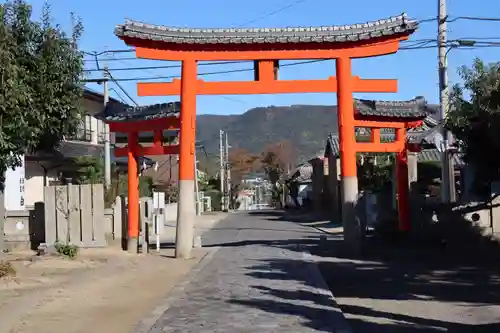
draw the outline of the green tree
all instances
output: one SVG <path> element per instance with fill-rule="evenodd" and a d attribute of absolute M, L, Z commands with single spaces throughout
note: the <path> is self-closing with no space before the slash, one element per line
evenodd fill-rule
<path fill-rule="evenodd" d="M 81 156 L 74 159 L 78 167 L 75 174 L 75 178 L 73 181 L 78 184 L 99 184 L 104 182 L 104 164 L 102 159 L 89 156 Z"/>
<path fill-rule="evenodd" d="M 500 179 L 500 139 L 500 82 L 500 62 L 488 65 L 479 59 L 476 59 L 471 67 L 462 66 L 458 72 L 464 83 L 455 85 L 450 96 L 451 108 L 446 121 L 446 125 L 456 137 L 459 149 L 464 152 L 466 162 L 475 167 L 475 189 L 481 194 L 485 188 L 488 188 L 491 181 Z"/>
<path fill-rule="evenodd" d="M 0 175 L 9 167 L 19 165 L 19 155 L 40 150 L 50 151 L 55 148 L 63 137 L 75 131 L 80 119 L 80 104 L 82 93 L 81 82 L 84 72 L 83 56 L 76 46 L 83 30 L 81 22 L 72 15 L 73 26 L 70 34 L 65 33 L 60 26 L 53 24 L 49 5 L 45 5 L 39 21 L 32 20 L 32 8 L 25 0 L 12 0 L 0 5 L 0 78 Z"/>
<path fill-rule="evenodd" d="M 272 145 L 269 145 L 261 155 L 260 164 L 269 180 L 272 184 L 272 198 L 273 202 L 281 207 L 285 206 L 283 191 L 286 188 L 283 180 L 283 176 L 287 171 L 291 169 L 294 158 L 294 150 L 292 144 L 288 141 L 282 141 Z"/>

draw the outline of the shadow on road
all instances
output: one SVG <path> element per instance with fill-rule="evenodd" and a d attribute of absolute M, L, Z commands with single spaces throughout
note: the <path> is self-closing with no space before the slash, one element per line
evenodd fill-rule
<path fill-rule="evenodd" d="M 343 251 L 341 235 L 330 235 L 326 241 L 319 241 L 318 237 L 280 241 L 254 241 L 224 244 L 228 246 L 241 246 L 258 244 L 296 251 L 306 250 L 320 257 L 319 267 L 328 285 L 355 332 L 483 332 L 500 332 L 500 277 L 498 261 L 481 253 L 463 253 L 444 248 L 420 246 L 414 243 L 389 244 L 375 239 L 368 240 L 361 254 L 353 256 Z M 336 314 L 335 306 L 325 294 L 296 290 L 281 290 L 257 286 L 249 286 L 271 295 L 283 301 L 255 300 L 232 300 L 231 302 L 257 308 L 271 313 L 292 314 L 306 319 L 306 325 L 319 331 L 329 332 L 325 319 Z M 250 276 L 260 279 L 285 280 L 295 279 L 303 284 L 309 283 L 308 272 L 296 272 L 300 260 L 281 259 L 263 262 L 251 267 Z M 283 212 L 258 212 L 258 218 L 287 220 Z M 310 305 L 294 305 L 292 301 L 297 299 L 306 300 Z"/>

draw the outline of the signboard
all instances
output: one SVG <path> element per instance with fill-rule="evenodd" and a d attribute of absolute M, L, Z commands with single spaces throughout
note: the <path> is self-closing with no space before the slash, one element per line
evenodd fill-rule
<path fill-rule="evenodd" d="M 21 165 L 13 169 L 12 168 L 8 168 L 5 173 L 4 205 L 6 210 L 25 210 L 25 172 L 24 155 L 20 156 L 21 161 Z"/>
<path fill-rule="evenodd" d="M 165 209 L 165 193 L 163 192 L 153 192 L 153 208 L 156 209 Z"/>
<path fill-rule="evenodd" d="M 160 237 L 163 232 L 163 230 L 165 219 L 165 192 L 153 192 L 153 213 L 154 229 L 156 237 L 156 245 L 158 253 L 160 250 Z"/>

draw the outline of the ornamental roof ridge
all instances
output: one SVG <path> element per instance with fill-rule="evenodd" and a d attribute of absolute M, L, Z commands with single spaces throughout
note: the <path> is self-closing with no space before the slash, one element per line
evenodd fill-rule
<path fill-rule="evenodd" d="M 402 106 L 417 105 L 421 105 L 423 106 L 427 104 L 427 102 L 425 98 L 421 96 L 418 96 L 414 98 L 409 100 L 394 101 L 396 100 L 381 100 L 359 99 L 355 98 L 353 99 L 357 102 L 366 103 L 375 103 L 376 106 Z"/>
<path fill-rule="evenodd" d="M 171 27 L 163 25 L 157 25 L 126 19 L 124 24 L 116 25 L 115 34 L 122 38 L 131 38 L 181 44 L 216 44 L 287 43 L 333 42 L 334 43 L 364 41 L 374 38 L 379 38 L 402 34 L 412 34 L 418 27 L 418 22 L 409 18 L 405 13 L 400 15 L 369 22 L 346 25 L 274 28 L 191 28 Z"/>
<path fill-rule="evenodd" d="M 134 106 L 114 105 L 108 104 L 102 112 L 96 115 L 96 118 L 110 122 L 133 121 L 137 121 L 157 119 L 169 117 L 179 117 L 180 111 L 180 102 L 169 102 L 165 103 L 159 103 L 150 105 L 138 106 Z"/>

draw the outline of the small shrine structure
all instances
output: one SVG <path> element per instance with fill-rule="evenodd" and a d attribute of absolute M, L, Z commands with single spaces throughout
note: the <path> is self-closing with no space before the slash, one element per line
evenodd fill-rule
<path fill-rule="evenodd" d="M 357 128 L 356 141 L 361 143 L 363 137 L 369 137 L 372 142 L 376 140 L 385 145 L 389 143 L 400 144 L 401 150 L 391 151 L 395 153 L 396 182 L 395 186 L 397 195 L 398 225 L 400 231 L 405 232 L 409 231 L 411 226 L 409 198 L 409 183 L 414 180 L 409 178 L 416 170 L 416 155 L 421 149 L 420 143 L 410 139 L 411 133 L 415 134 L 423 126 L 423 121 L 429 114 L 429 108 L 426 100 L 421 96 L 408 101 L 380 101 L 355 99 L 355 118 L 359 120 L 383 122 L 397 121 L 404 125 L 400 128 Z M 333 137 L 329 137 L 326 144 L 324 164 L 324 174 L 328 177 L 324 188 L 331 198 L 333 205 L 334 216 L 338 215 L 339 208 L 337 203 L 339 199 L 338 189 L 338 171 L 337 160 L 339 156 L 341 164 L 342 157 L 339 150 L 339 140 Z M 409 155 L 415 160 L 409 169 Z M 313 191 L 319 189 L 313 185 Z"/>
<path fill-rule="evenodd" d="M 344 226 L 344 238 L 347 244 L 354 247 L 359 246 L 361 232 L 356 214 L 357 193 L 356 152 L 401 152 L 406 148 L 405 132 L 409 122 L 402 118 L 386 119 L 382 121 L 368 117 L 360 118 L 355 116 L 355 103 L 353 92 L 397 92 L 397 81 L 392 79 L 362 79 L 352 74 L 352 59 L 378 56 L 397 53 L 401 41 L 406 40 L 418 27 L 418 22 L 402 15 L 371 22 L 351 25 L 290 28 L 219 28 L 213 29 L 168 27 L 133 21 L 127 21 L 115 29 L 115 34 L 128 45 L 135 47 L 137 57 L 146 59 L 176 61 L 182 61 L 181 78 L 166 82 L 137 83 L 139 96 L 180 96 L 181 102 L 180 118 L 179 167 L 179 194 L 176 248 L 176 257 L 190 258 L 193 241 L 193 229 L 195 214 L 194 184 L 195 178 L 194 162 L 197 95 L 251 94 L 312 93 L 337 93 L 339 134 L 340 138 L 342 189 L 342 218 Z M 254 81 L 224 82 L 205 81 L 197 77 L 199 61 L 254 61 L 256 74 Z M 303 60 L 308 59 L 336 59 L 336 76 L 318 80 L 278 80 L 279 60 Z M 373 129 L 372 141 L 367 143 L 355 142 L 355 127 L 365 127 Z M 396 141 L 382 144 L 379 138 L 380 128 L 395 128 Z M 129 159 L 134 155 L 129 149 Z"/>
<path fill-rule="evenodd" d="M 127 144 L 122 147 L 114 147 L 114 153 L 116 157 L 127 157 L 128 171 L 128 203 L 127 226 L 127 249 L 131 252 L 137 252 L 139 232 L 140 228 L 139 219 L 139 170 L 138 159 L 141 157 L 159 155 L 175 155 L 179 154 L 179 146 L 176 144 L 170 144 L 171 141 L 172 131 L 177 131 L 180 127 L 180 102 L 174 103 L 167 103 L 138 107 L 127 107 L 123 105 L 109 104 L 102 113 L 96 116 L 109 125 L 110 132 L 119 133 L 123 133 L 127 135 Z M 153 142 L 139 143 L 139 132 L 153 132 Z"/>

